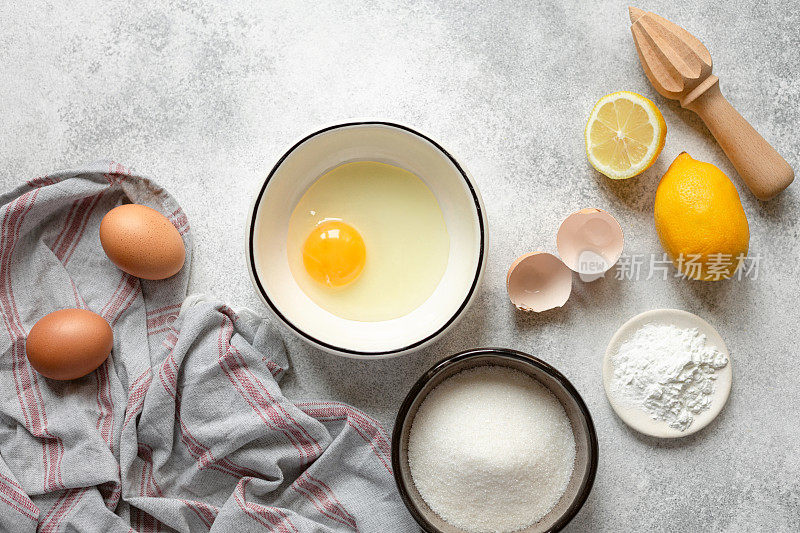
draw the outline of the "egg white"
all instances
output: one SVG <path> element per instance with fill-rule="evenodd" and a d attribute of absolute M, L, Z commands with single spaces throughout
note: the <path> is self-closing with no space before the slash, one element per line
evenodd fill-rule
<path fill-rule="evenodd" d="M 433 292 L 446 269 L 449 253 L 449 238 L 441 209 L 434 195 L 419 177 L 396 166 L 370 161 L 360 161 L 341 165 L 326 173 L 310 186 L 299 201 L 290 218 L 287 240 L 287 250 L 289 265 L 295 280 L 307 296 L 319 306 L 340 317 L 360 321 L 383 321 L 406 315 L 422 304 Z M 363 238 L 366 249 L 366 262 L 361 275 L 352 284 L 339 288 L 329 288 L 318 283 L 310 277 L 303 266 L 302 246 L 312 229 L 321 222 L 330 219 L 338 219 L 356 228 Z"/>

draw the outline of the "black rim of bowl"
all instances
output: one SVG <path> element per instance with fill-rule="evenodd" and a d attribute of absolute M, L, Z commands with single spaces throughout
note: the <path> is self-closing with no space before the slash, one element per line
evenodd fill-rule
<path fill-rule="evenodd" d="M 394 123 L 382 121 L 361 121 L 333 125 L 311 133 L 293 145 L 274 165 L 259 192 L 252 210 L 248 233 L 248 255 L 250 271 L 260 294 L 274 314 L 285 324 L 300 336 L 317 345 L 337 352 L 360 356 L 382 356 L 396 354 L 419 347 L 437 337 L 451 325 L 465 310 L 476 290 L 483 265 L 486 242 L 486 232 L 483 220 L 483 211 L 475 188 L 461 166 L 450 153 L 432 139 L 408 127 Z M 400 348 L 383 351 L 357 351 L 325 342 L 310 335 L 293 323 L 278 309 L 263 286 L 256 269 L 254 250 L 254 236 L 257 214 L 267 188 L 277 170 L 291 153 L 308 140 L 323 133 L 336 129 L 364 125 L 377 125 L 397 128 L 426 140 L 438 150 L 455 166 L 468 188 L 473 199 L 480 230 L 479 260 L 471 286 L 460 306 L 446 322 L 433 333 L 418 341 Z"/>
<path fill-rule="evenodd" d="M 551 365 L 533 356 L 516 350 L 504 348 L 481 348 L 461 352 L 438 362 L 418 379 L 406 396 L 398 412 L 393 430 L 391 447 L 393 472 L 396 484 L 404 503 L 415 520 L 426 532 L 436 533 L 440 530 L 429 522 L 418 510 L 401 478 L 400 443 L 404 424 L 412 405 L 425 385 L 438 374 L 447 368 L 470 358 L 481 356 L 500 355 L 536 366 L 560 383 L 575 401 L 586 422 L 589 439 L 589 470 L 585 480 L 579 490 L 576 498 L 549 531 L 556 532 L 564 528 L 578 513 L 588 498 L 592 488 L 598 466 L 599 450 L 598 439 L 591 415 L 585 403 L 579 393 L 567 378 Z"/>

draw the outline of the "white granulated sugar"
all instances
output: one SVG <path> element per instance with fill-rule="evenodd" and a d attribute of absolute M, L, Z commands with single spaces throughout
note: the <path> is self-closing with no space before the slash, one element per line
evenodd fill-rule
<path fill-rule="evenodd" d="M 571 476 L 575 458 L 575 441 L 569 420 L 562 406 L 553 394 L 535 380 L 520 371 L 498 366 L 481 366 L 461 372 L 447 379 L 428 394 L 415 416 L 409 436 L 408 459 L 415 486 L 429 506 L 448 523 L 469 532 L 509 532 L 519 530 L 535 523 L 552 509 L 564 492 Z"/>
<path fill-rule="evenodd" d="M 725 367 L 728 363 L 727 357 L 712 346 L 706 345 L 706 337 L 695 329 L 682 329 L 673 325 L 645 324 L 621 345 L 611 359 L 614 370 L 610 388 L 616 399 L 626 405 L 643 410 L 656 420 L 664 420 L 671 427 L 683 431 L 690 427 L 696 415 L 708 409 L 714 395 L 716 379 L 715 372 Z"/>

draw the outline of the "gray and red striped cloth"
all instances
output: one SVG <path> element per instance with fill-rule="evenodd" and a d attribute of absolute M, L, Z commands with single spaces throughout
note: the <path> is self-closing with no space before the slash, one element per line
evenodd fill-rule
<path fill-rule="evenodd" d="M 141 531 L 300 532 L 356 531 L 367 532 L 418 531 L 396 492 L 391 472 L 389 437 L 377 422 L 356 409 L 337 402 L 292 402 L 282 395 L 277 382 L 289 365 L 284 343 L 270 323 L 249 313 L 238 314 L 220 302 L 185 299 L 193 243 L 188 220 L 172 197 L 149 179 L 135 176 L 116 163 L 98 163 L 76 171 L 66 171 L 33 180 L 0 197 L 0 305 L 3 321 L 0 345 L 0 532 L 44 531 L 117 532 Z M 164 281 L 143 281 L 121 272 L 105 256 L 97 238 L 100 219 L 113 207 L 127 201 L 151 206 L 166 215 L 181 232 L 187 248 L 186 265 L 178 275 Z M 84 307 L 101 314 L 114 328 L 113 354 L 98 370 L 79 380 L 60 382 L 43 378 L 30 367 L 25 354 L 26 334 L 37 320 L 54 309 Z"/>

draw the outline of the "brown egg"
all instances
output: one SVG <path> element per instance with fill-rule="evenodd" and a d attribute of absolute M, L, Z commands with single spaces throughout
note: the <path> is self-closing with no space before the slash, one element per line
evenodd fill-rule
<path fill-rule="evenodd" d="M 165 216 L 153 209 L 139 204 L 126 204 L 117 207 L 108 212 L 101 222 L 99 233 L 102 247 L 109 258 L 118 268 L 132 275 L 143 279 L 154 280 L 164 279 L 174 275 L 182 268 L 185 260 L 185 248 L 181 236 L 173 224 Z"/>
<path fill-rule="evenodd" d="M 33 368 L 46 377 L 58 380 L 67 380 L 80 378 L 92 372 L 106 360 L 113 347 L 113 334 L 108 322 L 99 315 L 91 311 L 82 309 L 62 309 L 44 316 L 32 327 L 28 335 L 26 345 L 27 356 Z"/>

